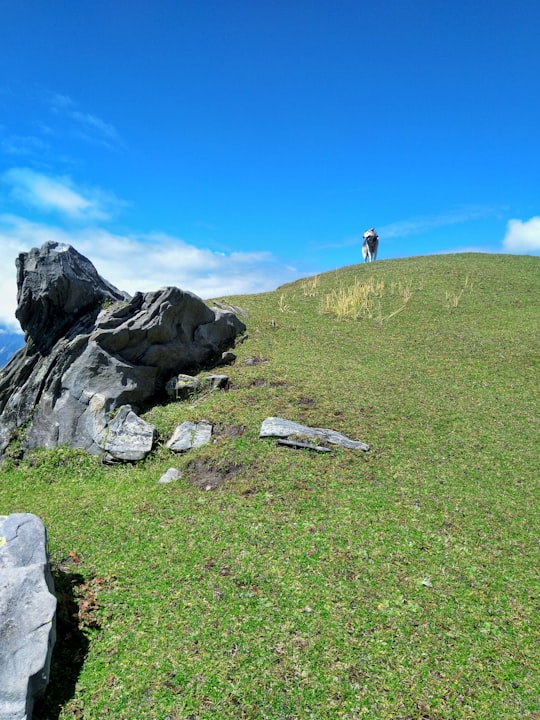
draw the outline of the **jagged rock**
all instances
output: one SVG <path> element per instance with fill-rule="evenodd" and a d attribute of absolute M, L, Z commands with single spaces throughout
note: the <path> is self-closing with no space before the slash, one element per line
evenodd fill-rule
<path fill-rule="evenodd" d="M 105 301 L 113 302 L 128 299 L 129 295 L 120 291 L 101 277 L 90 261 L 69 245 L 49 242 L 40 249 L 35 248 L 26 253 L 21 253 L 16 261 L 18 291 L 16 316 L 27 337 L 31 337 L 38 348 L 45 351 L 51 348 L 57 340 L 85 314 L 96 312 Z"/>
<path fill-rule="evenodd" d="M 25 720 L 31 718 L 34 701 L 44 693 L 49 680 L 50 662 L 55 639 L 55 616 L 57 603 L 47 555 L 47 536 L 42 521 L 34 515 L 25 513 L 0 517 L 0 720 Z"/>
<path fill-rule="evenodd" d="M 169 468 L 161 477 L 159 480 L 159 484 L 167 484 L 176 481 L 182 477 L 182 473 L 178 469 L 174 468 Z"/>
<path fill-rule="evenodd" d="M 50 242 L 21 256 L 17 260 L 19 305 L 16 313 L 26 334 L 25 345 L 0 372 L 0 455 L 18 431 L 26 449 L 40 446 L 55 447 L 61 444 L 84 448 L 95 454 L 103 454 L 103 440 L 110 425 L 111 414 L 123 405 L 143 409 L 166 396 L 165 385 L 172 376 L 195 369 L 215 366 L 246 327 L 231 311 L 211 309 L 194 294 L 172 286 L 129 297 L 101 278 L 90 262 L 70 246 Z"/>
<path fill-rule="evenodd" d="M 200 446 L 210 442 L 212 431 L 212 425 L 205 422 L 196 423 L 187 421 L 178 426 L 175 430 L 170 440 L 166 443 L 166 447 L 171 450 L 177 452 L 183 452 Z"/>
<path fill-rule="evenodd" d="M 358 449 L 364 451 L 369 451 L 369 445 L 359 441 L 355 441 L 340 433 L 329 429 L 318 428 L 314 428 L 281 418 L 275 417 L 270 417 L 265 419 L 262 423 L 259 436 L 264 437 L 292 438 L 301 440 L 304 438 L 316 438 L 332 444 L 336 444 L 351 449 Z"/>

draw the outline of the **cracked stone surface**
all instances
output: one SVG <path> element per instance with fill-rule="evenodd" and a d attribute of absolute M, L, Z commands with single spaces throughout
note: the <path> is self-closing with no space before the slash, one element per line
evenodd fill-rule
<path fill-rule="evenodd" d="M 31 717 L 35 699 L 43 695 L 48 684 L 51 658 L 55 637 L 56 596 L 47 556 L 47 537 L 44 525 L 37 516 L 27 513 L 18 513 L 0 517 L 0 720 L 27 720 Z"/>

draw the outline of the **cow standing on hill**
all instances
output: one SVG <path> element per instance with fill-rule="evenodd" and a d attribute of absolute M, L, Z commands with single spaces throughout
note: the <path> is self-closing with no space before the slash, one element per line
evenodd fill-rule
<path fill-rule="evenodd" d="M 379 238 L 374 228 L 371 228 L 365 232 L 364 231 L 363 237 L 362 254 L 365 262 L 372 262 L 376 259 L 378 248 Z"/>

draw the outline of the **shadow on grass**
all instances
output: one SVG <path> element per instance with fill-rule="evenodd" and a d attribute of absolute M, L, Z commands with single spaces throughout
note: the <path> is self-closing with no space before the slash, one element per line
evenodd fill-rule
<path fill-rule="evenodd" d="M 88 626 L 81 609 L 86 601 L 82 599 L 88 586 L 87 581 L 81 574 L 68 572 L 53 563 L 51 569 L 54 581 L 56 597 L 58 602 L 56 620 L 56 641 L 53 651 L 51 662 L 50 681 L 44 696 L 36 701 L 33 713 L 34 720 L 57 720 L 65 706 L 75 695 L 76 685 L 88 651 L 89 641 L 85 631 Z M 71 716 L 75 718 L 82 718 L 82 710 L 72 707 Z"/>

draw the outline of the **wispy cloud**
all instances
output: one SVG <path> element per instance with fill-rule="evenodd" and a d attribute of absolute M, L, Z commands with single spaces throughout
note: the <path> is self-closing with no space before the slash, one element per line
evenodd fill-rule
<path fill-rule="evenodd" d="M 18 254 L 49 241 L 72 244 L 76 249 L 91 260 L 101 275 L 121 289 L 130 292 L 153 290 L 171 284 L 193 292 L 204 298 L 246 294 L 271 290 L 284 283 L 298 278 L 296 269 L 283 265 L 271 252 L 221 253 L 195 246 L 179 238 L 165 234 L 116 234 L 101 228 L 80 228 L 68 231 L 58 226 L 30 221 L 20 216 L 4 214 L 0 216 L 0 245 L 7 260 L 0 265 L 0 323 L 14 329 L 18 327 L 15 317 L 16 303 L 16 281 L 14 261 Z"/>
<path fill-rule="evenodd" d="M 388 238 L 404 237 L 423 233 L 433 229 L 443 227 L 470 222 L 492 216 L 495 212 L 493 208 L 479 207 L 470 207 L 438 214 L 423 216 L 419 216 L 391 223 L 377 228 L 379 235 Z"/>
<path fill-rule="evenodd" d="M 28 118 L 22 116 L 15 132 L 7 125 L 0 125 L 0 155 L 24 157 L 26 163 L 36 164 L 41 167 L 58 165 L 60 161 L 72 163 L 75 144 L 80 142 L 111 151 L 125 150 L 126 144 L 115 126 L 94 113 L 83 107 L 69 96 L 42 89 L 35 92 L 30 91 L 31 112 Z M 18 99 L 14 96 L 13 103 Z"/>
<path fill-rule="evenodd" d="M 70 124 L 70 128 L 72 135 L 90 144 L 103 146 L 109 149 L 117 149 L 123 147 L 124 143 L 115 127 L 94 114 L 81 110 L 77 103 L 68 96 L 57 93 L 52 93 L 48 95 L 49 107 L 53 113 L 68 120 Z"/>
<path fill-rule="evenodd" d="M 26 206 L 46 213 L 53 212 L 75 221 L 105 220 L 110 218 L 114 209 L 123 204 L 119 200 L 97 188 L 78 189 L 69 176 L 53 176 L 40 173 L 26 167 L 15 167 L 5 172 L 0 179 L 10 187 L 10 195 L 11 199 Z"/>
<path fill-rule="evenodd" d="M 38 153 L 48 152 L 50 145 L 40 137 L 33 135 L 16 135 L 14 134 L 0 139 L 0 151 L 8 155 L 19 156 L 32 156 Z"/>
<path fill-rule="evenodd" d="M 503 240 L 503 246 L 506 251 L 511 252 L 535 253 L 540 251 L 540 217 L 536 216 L 526 221 L 522 221 L 518 219 L 512 219 L 508 222 L 506 234 Z"/>
<path fill-rule="evenodd" d="M 402 238 L 414 235 L 420 235 L 439 228 L 466 223 L 491 217 L 501 211 L 497 208 L 472 206 L 437 214 L 418 216 L 382 225 L 377 225 L 376 229 L 381 239 L 385 241 L 397 238 Z M 362 234 L 366 228 L 362 228 L 357 234 L 349 236 L 333 243 L 325 244 L 323 248 L 343 248 L 357 245 L 361 242 Z"/>

